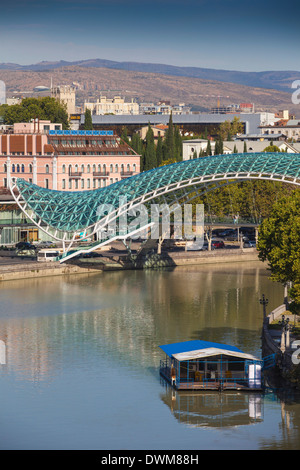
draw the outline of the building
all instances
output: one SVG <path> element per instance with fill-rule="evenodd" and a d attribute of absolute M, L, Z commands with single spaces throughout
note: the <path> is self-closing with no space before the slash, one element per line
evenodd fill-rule
<path fill-rule="evenodd" d="M 238 104 L 232 104 L 224 106 L 220 106 L 218 103 L 218 106 L 211 109 L 211 113 L 216 114 L 222 114 L 243 113 L 254 113 L 254 104 L 252 103 L 242 103 Z"/>
<path fill-rule="evenodd" d="M 236 140 L 232 141 L 223 141 L 223 154 L 227 154 L 240 153 L 244 153 L 244 145 L 246 145 L 247 152 L 250 153 L 263 152 L 266 147 L 270 145 L 270 141 L 266 140 L 248 141 L 245 142 L 241 140 Z M 183 148 L 183 160 L 187 160 L 192 159 L 199 156 L 200 152 L 205 152 L 207 147 L 207 140 L 203 139 L 192 139 L 190 140 L 184 140 L 182 148 Z M 294 144 L 287 143 L 286 141 L 278 141 L 273 144 L 278 147 L 280 151 L 290 153 L 299 153 L 300 149 L 300 143 Z M 214 155 L 215 142 L 211 141 L 211 146 L 212 152 Z"/>
<path fill-rule="evenodd" d="M 26 127 L 27 123 L 16 125 L 17 131 L 12 134 L 0 134 L 0 187 L 9 187 L 11 180 L 20 177 L 39 186 L 56 190 L 77 191 L 93 189 L 103 187 L 140 172 L 140 156 L 115 134 L 111 131 L 75 131 L 51 130 L 46 132 L 36 128 L 34 133 L 28 132 Z"/>
<path fill-rule="evenodd" d="M 186 132 L 199 134 L 207 131 L 209 135 L 213 136 L 218 134 L 220 124 L 225 121 L 232 120 L 236 115 L 244 125 L 244 133 L 251 134 L 260 133 L 260 126 L 265 118 L 265 113 L 240 113 L 228 115 L 224 114 L 212 114 L 204 113 L 202 114 L 185 114 L 173 115 L 173 124 L 178 126 L 184 136 Z M 168 125 L 170 116 L 168 114 L 160 115 L 155 114 L 151 115 L 140 114 L 138 115 L 92 115 L 93 129 L 107 129 L 114 130 L 115 133 L 121 135 L 123 128 L 126 127 L 129 136 L 138 131 L 143 127 L 150 125 L 155 126 L 159 124 Z M 82 114 L 80 121 L 79 128 L 83 130 L 84 122 L 84 114 Z"/>
<path fill-rule="evenodd" d="M 151 126 L 152 130 L 153 130 L 154 140 L 156 143 L 159 136 L 163 139 L 168 128 L 168 125 L 163 124 L 159 124 L 155 126 Z M 148 130 L 148 126 L 145 126 L 140 129 L 139 134 L 142 140 L 143 140 L 147 137 L 146 136 Z"/>
<path fill-rule="evenodd" d="M 262 132 L 271 136 L 274 138 L 279 134 L 281 134 L 287 139 L 295 141 L 300 141 L 300 119 L 280 119 L 275 122 L 268 125 L 260 125 L 261 132 Z"/>
<path fill-rule="evenodd" d="M 139 106 L 132 98 L 130 102 L 125 102 L 125 100 L 119 96 L 115 96 L 114 98 L 109 98 L 102 96 L 95 102 L 84 102 L 84 110 L 89 109 L 93 115 L 99 115 L 111 114 L 118 115 L 132 115 L 139 114 Z"/>
<path fill-rule="evenodd" d="M 60 101 L 58 102 L 65 104 L 68 115 L 69 116 L 76 113 L 76 89 L 74 86 L 64 85 L 63 86 L 51 87 L 51 97 L 55 98 L 56 99 Z"/>
<path fill-rule="evenodd" d="M 173 105 L 168 101 L 161 101 L 156 104 L 152 103 L 141 103 L 139 107 L 139 113 L 146 115 L 171 115 L 169 114 L 175 115 L 188 114 L 191 112 L 191 108 L 185 105 L 185 103 L 180 103 L 177 105 Z"/>

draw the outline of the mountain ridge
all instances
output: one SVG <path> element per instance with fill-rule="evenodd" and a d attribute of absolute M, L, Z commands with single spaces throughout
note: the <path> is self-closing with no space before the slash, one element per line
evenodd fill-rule
<path fill-rule="evenodd" d="M 186 66 L 179 66 L 156 63 L 148 63 L 129 61 L 122 62 L 96 58 L 98 59 L 86 59 L 74 61 L 67 61 L 63 60 L 57 61 L 43 61 L 35 64 L 23 65 L 12 63 L 0 63 L 0 70 L 39 71 L 47 71 L 69 66 L 77 66 L 89 68 L 105 68 L 130 71 L 157 73 L 163 75 L 169 75 L 179 77 L 197 78 L 217 81 L 267 89 L 272 89 L 280 91 L 291 92 L 291 85 L 294 80 L 300 79 L 300 71 L 287 70 L 285 71 L 268 70 L 259 72 L 249 72 L 233 70 L 205 68 Z"/>

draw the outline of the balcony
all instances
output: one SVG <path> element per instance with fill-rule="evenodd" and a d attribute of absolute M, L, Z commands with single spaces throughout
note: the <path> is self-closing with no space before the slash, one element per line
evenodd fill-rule
<path fill-rule="evenodd" d="M 127 172 L 122 172 L 121 175 L 122 180 L 124 178 L 132 177 L 131 176 L 133 175 L 133 171 L 125 171 Z"/>
<path fill-rule="evenodd" d="M 110 173 L 108 172 L 93 172 L 93 177 L 98 178 L 96 177 L 100 178 L 104 178 L 103 177 L 107 178 L 108 177 Z"/>
<path fill-rule="evenodd" d="M 70 179 L 75 178 L 81 178 L 82 174 L 82 172 L 69 172 L 69 177 Z"/>

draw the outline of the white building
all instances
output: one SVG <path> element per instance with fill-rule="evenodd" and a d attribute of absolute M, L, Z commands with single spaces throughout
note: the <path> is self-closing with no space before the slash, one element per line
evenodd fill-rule
<path fill-rule="evenodd" d="M 88 108 L 93 115 L 103 115 L 107 114 L 122 115 L 135 115 L 139 114 L 139 106 L 132 98 L 130 102 L 127 102 L 119 96 L 115 96 L 114 98 L 108 98 L 104 96 L 100 96 L 100 98 L 95 102 L 84 102 L 84 113 Z"/>
<path fill-rule="evenodd" d="M 247 152 L 249 153 L 262 152 L 270 145 L 270 141 L 246 141 L 245 143 L 242 141 L 223 141 L 223 154 L 233 154 L 236 148 L 237 153 L 244 153 L 244 144 L 246 143 Z M 183 140 L 183 160 L 187 160 L 195 158 L 195 154 L 198 158 L 200 151 L 206 151 L 207 145 L 207 140 L 201 139 Z M 280 151 L 290 153 L 300 153 L 300 143 L 293 144 L 283 141 L 273 142 L 279 149 Z M 215 142 L 211 141 L 212 154 L 214 154 Z"/>

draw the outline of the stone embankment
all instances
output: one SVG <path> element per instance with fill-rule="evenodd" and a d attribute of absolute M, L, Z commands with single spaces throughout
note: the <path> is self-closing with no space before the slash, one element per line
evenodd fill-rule
<path fill-rule="evenodd" d="M 162 254 L 150 253 L 143 257 L 136 259 L 134 255 L 130 257 L 127 255 L 120 256 L 117 252 L 113 254 L 102 252 L 102 257 L 74 259 L 61 264 L 58 262 L 41 262 L 25 260 L 18 262 L 7 259 L 6 263 L 0 264 L 0 281 L 4 281 L 18 279 L 25 279 L 50 276 L 78 274 L 85 274 L 98 273 L 104 271 L 135 269 L 153 269 L 165 267 L 187 266 L 209 264 L 230 263 L 258 261 L 258 255 L 256 249 L 249 248 L 247 249 L 227 249 L 199 252 L 186 251 L 162 252 Z"/>
<path fill-rule="evenodd" d="M 286 321 L 288 319 L 289 326 L 297 323 L 298 317 L 294 315 L 288 310 L 286 304 L 282 304 L 274 310 L 264 319 L 262 333 L 262 347 L 263 357 L 275 353 L 276 369 L 275 373 L 289 385 L 298 389 L 300 389 L 300 366 L 295 363 L 295 346 L 297 339 L 293 334 L 293 330 L 289 328 L 279 327 L 274 327 L 274 323 L 281 321 L 283 314 Z M 298 339 L 298 343 L 300 346 L 300 342 Z"/>

